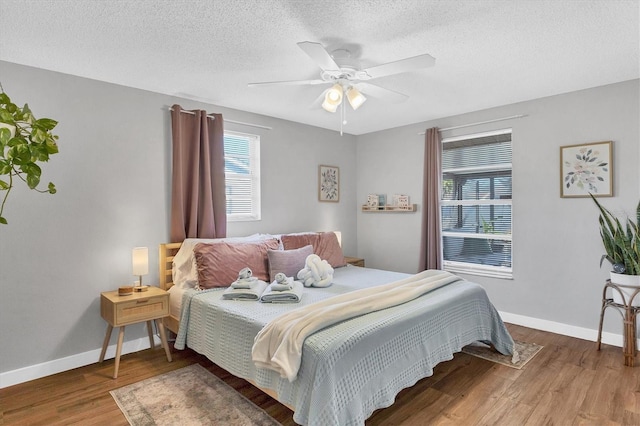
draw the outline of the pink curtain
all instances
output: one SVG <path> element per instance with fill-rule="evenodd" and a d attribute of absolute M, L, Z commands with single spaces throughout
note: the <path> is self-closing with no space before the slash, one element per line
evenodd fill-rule
<path fill-rule="evenodd" d="M 171 114 L 173 147 L 172 172 L 172 192 L 170 238 L 172 242 L 180 242 L 187 238 L 220 238 L 226 236 L 226 205 L 224 163 L 224 140 L 223 119 L 221 114 L 207 115 L 205 110 L 185 111 L 178 105 L 173 105 Z"/>
<path fill-rule="evenodd" d="M 438 128 L 429 128 L 425 134 L 424 168 L 423 185 L 423 202 L 424 206 L 422 214 L 421 252 L 419 262 L 419 271 L 430 269 L 442 269 L 442 262 L 440 212 L 440 197 L 441 165 L 442 147 L 440 135 Z"/>

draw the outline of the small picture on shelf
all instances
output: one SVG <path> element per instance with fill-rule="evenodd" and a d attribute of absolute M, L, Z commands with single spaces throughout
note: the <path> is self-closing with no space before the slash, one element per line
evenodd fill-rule
<path fill-rule="evenodd" d="M 408 207 L 409 205 L 409 196 L 401 194 L 394 194 L 392 198 L 392 202 L 391 206 L 394 207 Z"/>
<path fill-rule="evenodd" d="M 378 195 L 376 194 L 369 194 L 367 200 L 367 206 L 370 207 L 378 207 Z"/>
<path fill-rule="evenodd" d="M 378 194 L 378 206 L 380 207 L 384 207 L 386 204 L 386 194 Z"/>

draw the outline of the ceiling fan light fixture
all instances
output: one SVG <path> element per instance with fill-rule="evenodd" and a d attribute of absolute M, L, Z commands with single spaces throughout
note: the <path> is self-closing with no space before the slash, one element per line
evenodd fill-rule
<path fill-rule="evenodd" d="M 341 84 L 336 84 L 326 91 L 324 102 L 322 104 L 323 109 L 329 112 L 335 112 L 342 101 L 343 95 L 343 90 Z"/>
<path fill-rule="evenodd" d="M 356 110 L 366 101 L 366 97 L 354 87 L 352 85 L 347 91 L 347 98 L 351 106 L 354 110 Z"/>

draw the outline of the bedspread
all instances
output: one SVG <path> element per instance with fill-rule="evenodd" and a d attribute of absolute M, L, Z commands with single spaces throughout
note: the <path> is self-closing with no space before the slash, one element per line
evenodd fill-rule
<path fill-rule="evenodd" d="M 399 391 L 432 374 L 435 365 L 450 358 L 464 346 L 476 340 L 490 341 L 501 353 L 511 353 L 514 343 L 481 285 L 465 281 L 458 281 L 403 304 L 347 320 L 321 330 L 306 339 L 302 350 L 302 361 L 297 379 L 291 383 L 273 371 L 256 367 L 250 358 L 255 336 L 272 319 L 296 307 L 289 305 L 262 304 L 255 302 L 221 300 L 222 290 L 188 291 L 184 294 L 180 329 L 176 341 L 176 348 L 183 349 L 185 345 L 206 356 L 215 363 L 236 376 L 254 381 L 259 386 L 276 390 L 279 401 L 295 408 L 294 421 L 304 425 L 361 425 L 377 409 L 390 406 Z M 383 284 L 404 278 L 409 275 L 363 268 L 347 267 L 335 269 L 333 287 L 305 289 L 300 304 L 307 305 L 347 291 Z"/>

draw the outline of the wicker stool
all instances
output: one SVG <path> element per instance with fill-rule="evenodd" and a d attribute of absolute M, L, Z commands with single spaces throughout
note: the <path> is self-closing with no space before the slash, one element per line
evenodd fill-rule
<path fill-rule="evenodd" d="M 603 290 L 602 303 L 597 342 L 599 351 L 601 348 L 601 342 L 602 332 L 605 310 L 609 307 L 613 307 L 623 317 L 623 343 L 624 365 L 633 367 L 636 353 L 637 329 L 636 317 L 640 310 L 640 306 L 633 306 L 634 299 L 640 292 L 640 288 L 622 285 L 613 283 L 609 280 L 607 280 Z M 608 288 L 621 294 L 623 304 L 614 302 L 612 298 L 607 298 L 606 293 Z M 620 288 L 627 288 L 633 291 L 627 302 L 624 292 Z"/>

